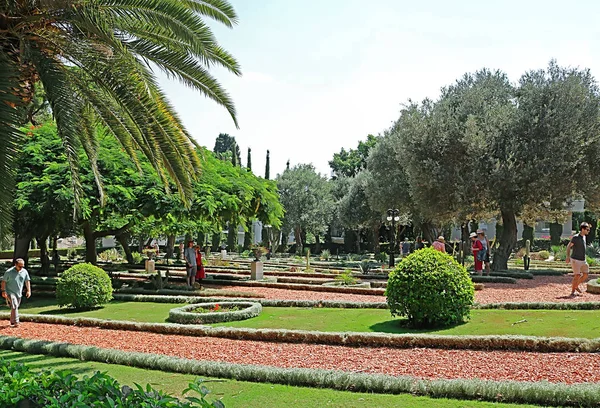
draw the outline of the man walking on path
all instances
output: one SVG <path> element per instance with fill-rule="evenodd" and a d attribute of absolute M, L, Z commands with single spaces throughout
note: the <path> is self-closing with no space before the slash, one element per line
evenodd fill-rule
<path fill-rule="evenodd" d="M 194 248 L 194 242 L 189 240 L 188 246 L 184 251 L 184 258 L 186 263 L 187 281 L 187 286 L 193 287 L 197 270 L 196 252 Z"/>
<path fill-rule="evenodd" d="M 567 247 L 566 256 L 566 264 L 570 263 L 573 271 L 572 291 L 570 296 L 575 296 L 577 292 L 583 294 L 579 287 L 588 277 L 589 269 L 586 259 L 586 237 L 589 233 L 590 229 L 590 225 L 583 221 L 580 226 L 580 233 L 573 236 Z"/>
<path fill-rule="evenodd" d="M 19 324 L 19 320 L 18 309 L 21 302 L 24 283 L 26 287 L 26 296 L 28 299 L 31 295 L 31 291 L 30 278 L 28 272 L 24 267 L 24 260 L 20 258 L 15 261 L 15 265 L 7 270 L 4 274 L 1 284 L 2 297 L 6 299 L 8 305 L 11 309 L 10 320 L 11 327 L 17 327 Z"/>

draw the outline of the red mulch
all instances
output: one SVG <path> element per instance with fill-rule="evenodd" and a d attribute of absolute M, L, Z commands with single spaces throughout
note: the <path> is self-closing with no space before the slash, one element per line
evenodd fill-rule
<path fill-rule="evenodd" d="M 355 348 L 339 346 L 293 344 L 183 336 L 133 332 L 25 322 L 18 328 L 0 327 L 1 334 L 31 339 L 40 339 L 131 351 L 146 352 L 193 359 L 288 368 L 292 367 L 330 369 L 368 373 L 380 373 L 392 375 L 409 375 L 424 379 L 447 378 L 476 378 L 492 380 L 540 381 L 572 383 L 600 381 L 600 354 L 572 353 L 546 353 L 425 349 Z"/>
<path fill-rule="evenodd" d="M 581 302 L 600 301 L 600 295 L 587 293 L 585 291 L 585 284 L 582 285 L 583 295 L 570 298 L 572 275 L 566 275 L 564 276 L 536 276 L 533 280 L 524 279 L 520 279 L 517 284 L 494 284 L 484 283 L 485 288 L 481 291 L 476 291 L 476 302 L 483 303 L 516 302 Z"/>
<path fill-rule="evenodd" d="M 376 295 L 364 295 L 328 292 L 318 292 L 294 290 L 259 287 L 235 286 L 203 284 L 204 287 L 212 289 L 222 289 L 230 291 L 241 292 L 259 295 L 263 295 L 266 299 L 289 300 L 313 300 L 318 301 L 322 300 L 341 301 L 366 302 L 385 302 L 385 297 Z"/>

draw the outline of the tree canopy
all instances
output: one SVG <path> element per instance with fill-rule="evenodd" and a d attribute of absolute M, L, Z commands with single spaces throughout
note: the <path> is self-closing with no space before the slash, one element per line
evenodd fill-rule
<path fill-rule="evenodd" d="M 81 163 L 80 148 L 84 151 L 95 174 L 95 181 L 101 186 L 102 178 L 96 170 L 98 141 L 94 130 L 100 125 L 116 136 L 122 149 L 137 163 L 137 152 L 141 151 L 164 183 L 172 182 L 187 198 L 191 198 L 193 180 L 200 167 L 200 160 L 196 154 L 195 143 L 158 85 L 154 69 L 158 69 L 223 106 L 237 124 L 235 107 L 230 97 L 208 70 L 212 66 L 223 67 L 235 75 L 241 74 L 238 62 L 220 46 L 204 19 L 211 19 L 230 28 L 237 23 L 237 15 L 228 1 L 128 0 L 67 1 L 44 1 L 0 2 L 0 201 L 0 223 L 8 220 L 8 205 L 13 187 L 11 175 L 23 118 L 19 112 L 34 100 L 36 86 L 42 85 L 57 124 L 78 202 L 82 195 L 78 169 Z"/>

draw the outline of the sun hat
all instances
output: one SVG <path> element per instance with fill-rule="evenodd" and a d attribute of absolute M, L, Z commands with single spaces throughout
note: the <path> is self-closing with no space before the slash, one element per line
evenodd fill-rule
<path fill-rule="evenodd" d="M 477 237 L 477 233 L 476 232 L 472 232 L 469 236 L 471 238 Z"/>
<path fill-rule="evenodd" d="M 443 236 L 439 236 L 437 239 L 437 241 L 444 242 L 445 242 L 445 238 Z"/>
<path fill-rule="evenodd" d="M 478 234 L 483 234 L 484 232 L 484 230 L 483 229 L 479 229 L 475 232 Z"/>

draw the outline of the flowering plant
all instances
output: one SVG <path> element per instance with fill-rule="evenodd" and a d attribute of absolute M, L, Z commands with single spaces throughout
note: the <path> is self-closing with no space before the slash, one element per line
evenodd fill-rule
<path fill-rule="evenodd" d="M 255 245 L 256 246 L 252 246 L 251 249 L 253 252 L 255 257 L 255 261 L 259 261 L 261 256 L 267 253 L 268 251 L 266 248 L 261 246 Z"/>

